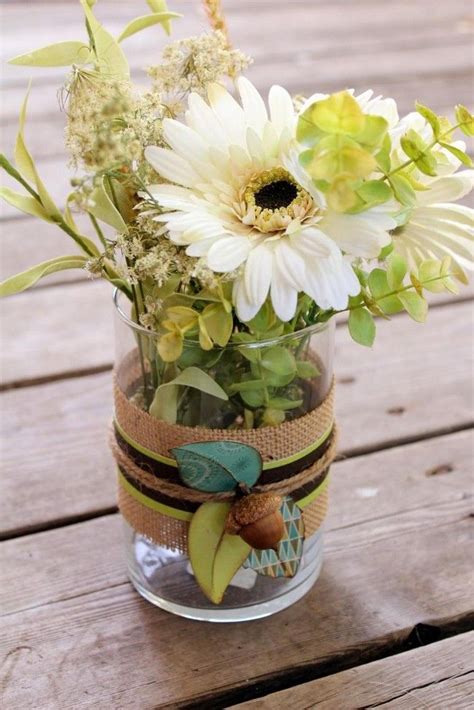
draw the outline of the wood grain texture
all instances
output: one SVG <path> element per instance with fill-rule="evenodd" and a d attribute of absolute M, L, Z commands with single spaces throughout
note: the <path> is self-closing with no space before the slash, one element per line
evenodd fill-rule
<path fill-rule="evenodd" d="M 333 514 L 328 524 L 326 561 L 319 583 L 299 604 L 275 617 L 253 623 L 251 644 L 248 624 L 205 626 L 168 615 L 141 601 L 125 581 L 118 516 L 111 516 L 2 543 L 3 605 L 1 652 L 5 657 L 5 701 L 9 708 L 25 708 L 34 696 L 38 707 L 97 706 L 144 709 L 206 698 L 216 693 L 249 686 L 305 668 L 317 669 L 320 664 L 364 657 L 407 636 L 413 626 L 419 622 L 444 623 L 463 617 L 470 610 L 471 549 L 469 545 L 469 471 L 458 469 L 449 482 L 424 474 L 434 450 L 445 449 L 449 438 L 456 450 L 465 448 L 460 434 L 387 451 L 336 464 L 332 497 Z M 377 507 L 369 497 L 354 492 L 366 485 L 367 478 L 376 480 L 379 491 Z M 396 489 L 386 486 L 387 470 L 398 485 Z M 438 492 L 427 497 L 427 485 L 434 486 Z M 13 563 L 23 572 L 12 579 Z M 366 507 L 362 520 L 357 513 L 358 505 Z M 8 592 L 15 581 L 15 596 Z M 375 506 L 383 513 L 373 517 Z"/>
<path fill-rule="evenodd" d="M 474 632 L 470 632 L 423 647 L 358 667 L 258 699 L 232 706 L 236 710 L 285 710 L 290 707 L 294 710 L 308 710 L 313 707 L 322 710 L 355 710 L 359 708 L 382 706 L 396 709 L 405 708 L 409 709 L 426 707 L 432 710 L 459 709 L 472 707 L 474 696 Z"/>
<path fill-rule="evenodd" d="M 423 329 L 403 316 L 390 323 L 382 322 L 374 350 L 361 352 L 360 347 L 352 342 L 345 328 L 337 329 L 337 416 L 341 432 L 340 449 L 343 454 L 360 452 L 468 426 L 472 418 L 472 389 L 470 361 L 472 350 L 472 336 L 467 327 L 471 304 L 456 304 L 435 309 Z M 3 473 L 0 500 L 0 534 L 6 535 L 36 528 L 78 515 L 88 515 L 115 504 L 112 460 L 107 450 L 106 431 L 112 410 L 111 375 L 106 373 L 3 392 L 3 415 L 1 420 Z M 79 318 L 73 319 L 74 329 L 65 343 L 55 341 L 56 348 L 62 344 L 64 349 L 56 353 L 34 340 L 35 350 L 16 355 L 19 363 L 29 357 L 29 369 L 24 371 L 28 375 L 47 371 L 48 364 L 66 372 L 70 361 L 76 367 L 111 364 L 104 356 L 112 350 L 112 336 L 102 339 L 103 329 L 98 325 L 93 329 Z M 49 297 L 64 287 L 41 290 L 31 302 L 44 303 L 43 296 Z M 19 508 L 16 504 L 19 486 L 28 492 Z M 18 450 L 23 452 L 23 467 L 18 471 Z M 90 301 L 87 313 L 100 307 Z M 68 486 L 64 485 L 64 471 L 69 471 Z M 443 377 L 439 376 L 439 364 L 443 362 Z M 451 463 L 442 456 L 439 465 Z M 104 323 L 110 322 L 109 314 L 104 314 Z M 68 286 L 66 294 L 79 286 Z M 81 336 L 81 346 L 74 345 Z M 44 333 L 54 332 L 54 327 Z"/>

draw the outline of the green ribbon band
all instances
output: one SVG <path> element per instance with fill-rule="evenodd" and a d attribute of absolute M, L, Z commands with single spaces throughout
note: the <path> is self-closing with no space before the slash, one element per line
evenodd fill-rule
<path fill-rule="evenodd" d="M 135 488 L 125 477 L 119 469 L 117 471 L 118 475 L 119 485 L 132 497 L 138 502 L 151 510 L 161 513 L 163 515 L 187 522 L 192 521 L 193 513 L 178 509 L 152 499 Z M 327 487 L 329 483 L 329 475 L 326 475 L 323 481 L 308 495 L 296 502 L 298 507 L 303 510 L 321 495 Z"/>
<path fill-rule="evenodd" d="M 325 443 L 333 429 L 333 421 L 325 432 L 316 440 L 304 449 L 286 458 L 265 462 L 263 465 L 263 470 L 269 470 L 291 464 L 308 455 Z M 172 467 L 177 468 L 177 463 L 175 459 L 161 455 L 143 446 L 131 438 L 123 429 L 120 425 L 117 420 L 114 420 L 114 424 L 121 437 L 132 447 L 144 455 L 161 463 Z"/>

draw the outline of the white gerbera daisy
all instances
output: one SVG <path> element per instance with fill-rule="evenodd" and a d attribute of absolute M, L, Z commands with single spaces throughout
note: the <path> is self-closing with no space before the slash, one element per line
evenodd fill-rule
<path fill-rule="evenodd" d="M 468 170 L 455 174 L 461 163 L 455 156 L 445 149 L 436 147 L 438 177 L 429 176 L 412 167 L 413 176 L 426 188 L 415 192 L 416 204 L 410 211 L 408 221 L 395 231 L 393 239 L 394 247 L 406 260 L 413 271 L 425 259 L 441 259 L 446 256 L 450 256 L 456 272 L 462 277 L 464 270 L 473 268 L 474 254 L 474 211 L 467 206 L 452 204 L 469 194 L 474 184 L 474 171 Z M 398 126 L 390 131 L 392 143 L 392 166 L 402 165 L 407 159 L 400 146 L 400 140 L 411 128 L 420 134 L 427 144 L 433 141 L 433 131 L 427 121 L 418 113 L 410 113 L 401 120 Z M 452 144 L 461 150 L 465 150 L 465 142 L 457 141 Z"/>
<path fill-rule="evenodd" d="M 269 94 L 269 115 L 262 97 L 248 80 L 241 78 L 237 81 L 242 106 L 221 85 L 211 84 L 208 92 L 209 104 L 196 94 L 191 94 L 184 122 L 168 119 L 163 122 L 165 140 L 171 148 L 148 147 L 145 153 L 147 160 L 162 177 L 174 184 L 151 185 L 147 190 L 166 212 L 154 218 L 165 225 L 173 242 L 185 246 L 187 255 L 205 258 L 208 268 L 219 273 L 237 272 L 234 284 L 234 300 L 238 317 L 247 322 L 257 313 L 269 295 L 276 313 L 284 321 L 291 319 L 295 312 L 299 291 L 308 294 L 323 309 L 345 309 L 350 295 L 359 293 L 359 282 L 341 250 L 349 246 L 351 233 L 355 234 L 356 250 L 347 252 L 375 257 L 390 240 L 388 231 L 396 226 L 395 222 L 380 209 L 353 216 L 329 213 L 321 197 L 298 163 L 295 136 L 297 116 L 290 95 L 281 87 L 273 86 Z"/>
<path fill-rule="evenodd" d="M 474 171 L 464 171 L 457 174 L 439 178 L 432 181 L 427 190 L 416 192 L 417 204 L 411 211 L 409 219 L 406 224 L 396 230 L 393 237 L 394 248 L 405 258 L 412 270 L 422 261 L 428 259 L 441 259 L 446 256 L 450 256 L 456 271 L 461 276 L 465 269 L 472 269 L 474 258 L 474 211 L 469 207 L 452 203 L 462 198 L 470 192 L 474 183 Z"/>

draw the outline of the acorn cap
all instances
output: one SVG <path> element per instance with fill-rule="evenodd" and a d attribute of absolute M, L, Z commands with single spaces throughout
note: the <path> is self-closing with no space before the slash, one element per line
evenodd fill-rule
<path fill-rule="evenodd" d="M 267 493 L 254 493 L 242 498 L 235 503 L 231 511 L 232 517 L 236 524 L 240 526 L 245 526 L 253 523 L 280 509 L 283 498 L 276 494 L 269 492 Z"/>

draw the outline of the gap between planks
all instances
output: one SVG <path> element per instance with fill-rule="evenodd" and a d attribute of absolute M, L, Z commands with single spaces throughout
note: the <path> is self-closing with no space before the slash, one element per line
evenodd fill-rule
<path fill-rule="evenodd" d="M 383 706 L 396 710 L 405 710 L 416 707 L 442 708 L 455 707 L 459 709 L 471 707 L 466 688 L 458 687 L 456 681 L 462 679 L 471 681 L 471 699 L 474 692 L 473 684 L 474 660 L 474 632 L 470 631 L 463 633 L 461 628 L 461 633 L 442 640 L 423 642 L 409 639 L 390 655 L 389 648 L 383 658 L 370 663 L 357 665 L 350 670 L 334 673 L 266 696 L 259 690 L 252 700 L 228 708 L 234 710 L 284 710 L 290 707 L 294 710 L 307 710 L 316 706 L 320 710 L 353 710 L 357 708 L 361 710 Z"/>

